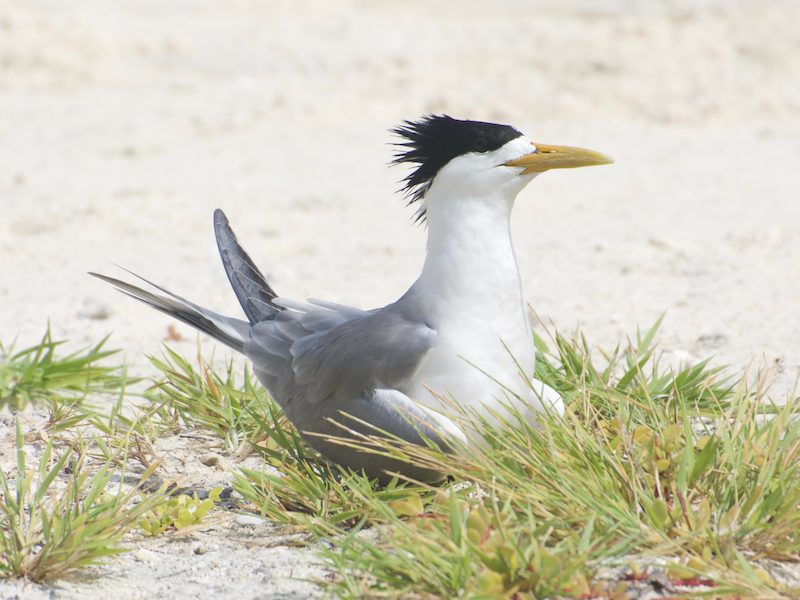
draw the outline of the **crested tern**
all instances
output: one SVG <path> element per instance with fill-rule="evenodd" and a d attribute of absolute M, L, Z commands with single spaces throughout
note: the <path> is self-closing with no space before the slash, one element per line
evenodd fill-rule
<path fill-rule="evenodd" d="M 429 115 L 391 130 L 400 138 L 394 164 L 410 164 L 414 167 L 403 183 L 410 204 L 418 204 L 416 217 L 427 225 L 427 253 L 421 275 L 399 300 L 382 308 L 368 311 L 314 299 L 302 303 L 279 297 L 240 244 L 221 209 L 214 212 L 214 230 L 223 265 L 247 321 L 211 312 L 139 277 L 166 295 L 152 293 L 117 279 L 92 273 L 125 293 L 205 333 L 251 359 L 257 377 L 307 442 L 331 461 L 386 482 L 394 471 L 415 479 L 430 480 L 443 476 L 394 459 L 360 451 L 333 441 L 329 437 L 357 437 L 383 432 L 413 443 L 423 443 L 420 433 L 446 447 L 452 436 L 465 442 L 472 435 L 443 413 L 439 395 L 452 397 L 465 407 L 489 416 L 493 411 L 501 415 L 509 403 L 520 409 L 526 419 L 535 424 L 536 412 L 548 408 L 563 413 L 563 401 L 553 389 L 533 379 L 535 348 L 510 231 L 510 217 L 517 194 L 543 171 L 613 163 L 610 157 L 591 150 L 534 143 L 512 126 Z"/>

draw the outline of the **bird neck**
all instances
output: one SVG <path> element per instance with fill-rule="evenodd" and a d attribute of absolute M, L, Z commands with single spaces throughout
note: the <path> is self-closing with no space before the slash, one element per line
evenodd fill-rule
<path fill-rule="evenodd" d="M 445 201 L 441 198 L 426 198 L 426 216 L 428 231 L 427 254 L 422 273 L 415 286 L 431 311 L 435 311 L 436 306 L 447 306 L 446 310 L 475 310 L 476 305 L 489 305 L 501 308 L 498 304 L 509 304 L 519 310 L 522 304 L 520 275 L 511 239 L 510 216 L 515 199 L 498 191 L 495 197 L 461 197 L 456 200 Z"/>

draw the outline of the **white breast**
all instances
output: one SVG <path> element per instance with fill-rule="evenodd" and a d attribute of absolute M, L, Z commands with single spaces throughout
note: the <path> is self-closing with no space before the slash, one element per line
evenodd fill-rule
<path fill-rule="evenodd" d="M 540 403 L 526 381 L 533 376 L 535 365 L 535 348 L 521 288 L 520 274 L 510 235 L 510 217 L 516 195 L 535 175 L 520 176 L 516 170 L 495 166 L 482 155 L 468 154 L 452 160 L 437 174 L 424 198 L 428 232 L 427 257 L 421 274 L 404 299 L 415 308 L 415 316 L 437 332 L 437 344 L 427 353 L 404 393 L 436 410 L 442 407 L 427 387 L 437 394 L 454 397 L 462 406 L 476 409 L 486 414 L 490 411 L 503 412 L 502 403 L 515 403 L 517 396 L 537 407 Z M 503 152 L 521 154 L 533 147 L 521 137 L 504 147 Z M 536 413 L 522 409 L 532 422 Z M 551 389 L 547 398 L 561 400 Z"/>

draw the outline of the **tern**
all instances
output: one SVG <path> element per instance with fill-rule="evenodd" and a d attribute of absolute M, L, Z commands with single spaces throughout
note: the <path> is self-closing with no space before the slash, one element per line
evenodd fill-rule
<path fill-rule="evenodd" d="M 453 398 L 462 406 L 490 419 L 513 406 L 533 425 L 540 410 L 565 411 L 558 392 L 534 379 L 535 347 L 510 230 L 510 217 L 517 194 L 538 175 L 546 170 L 608 164 L 614 161 L 604 154 L 584 149 L 533 143 L 512 126 L 429 115 L 391 130 L 400 138 L 394 163 L 414 166 L 402 187 L 411 204 L 419 205 L 415 217 L 427 226 L 427 253 L 421 275 L 399 300 L 380 309 L 365 310 L 313 299 L 303 303 L 279 297 L 237 239 L 221 209 L 214 212 L 214 231 L 225 271 L 247 320 L 226 317 L 203 308 L 137 276 L 166 295 L 155 294 L 114 278 L 92 273 L 125 293 L 201 331 L 252 360 L 254 373 L 309 445 L 331 461 L 386 483 L 394 472 L 419 480 L 434 480 L 444 475 L 339 443 L 334 438 L 362 439 L 366 435 L 383 435 L 423 445 L 424 436 L 448 449 L 454 438 L 463 442 L 479 437 L 445 413 L 441 398 Z"/>

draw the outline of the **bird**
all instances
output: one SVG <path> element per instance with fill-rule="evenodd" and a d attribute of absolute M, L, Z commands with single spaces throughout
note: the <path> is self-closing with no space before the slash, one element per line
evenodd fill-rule
<path fill-rule="evenodd" d="M 533 426 L 540 411 L 565 412 L 563 400 L 554 389 L 533 378 L 536 351 L 510 230 L 511 213 L 518 193 L 540 174 L 548 170 L 610 164 L 614 160 L 603 153 L 577 148 L 534 143 L 512 126 L 430 114 L 394 127 L 396 153 L 392 164 L 412 167 L 400 184 L 409 204 L 417 207 L 413 218 L 427 227 L 427 253 L 420 276 L 396 302 L 370 311 L 312 298 L 303 303 L 279 296 L 241 245 L 222 210 L 214 212 L 214 234 L 225 271 L 247 320 L 233 318 L 214 313 L 134 274 L 162 295 L 105 275 L 91 273 L 126 294 L 205 333 L 250 359 L 256 376 L 308 444 L 328 460 L 385 484 L 395 475 L 422 481 L 434 481 L 446 475 L 393 456 L 380 455 L 338 440 L 363 441 L 364 436 L 379 435 L 421 445 L 431 440 L 447 451 L 480 438 L 443 406 L 442 398 L 452 398 L 465 409 L 491 420 L 513 406 Z"/>

